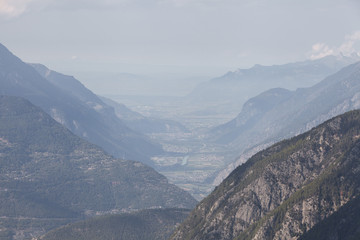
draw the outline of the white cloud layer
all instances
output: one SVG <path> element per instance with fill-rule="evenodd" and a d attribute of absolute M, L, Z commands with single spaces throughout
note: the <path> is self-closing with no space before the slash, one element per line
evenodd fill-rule
<path fill-rule="evenodd" d="M 339 55 L 341 54 L 345 56 L 349 56 L 355 53 L 359 55 L 360 57 L 360 48 L 355 45 L 360 44 L 360 31 L 356 31 L 350 35 L 345 36 L 343 43 L 340 46 L 336 47 L 331 47 L 326 44 L 327 43 L 317 43 L 312 46 L 312 50 L 309 54 L 309 58 L 313 60 L 321 58 L 326 56 L 333 55 Z"/>
<path fill-rule="evenodd" d="M 30 1 L 31 0 L 0 0 L 0 16 L 2 16 L 9 17 L 9 18 L 18 16 L 25 12 L 27 5 Z"/>

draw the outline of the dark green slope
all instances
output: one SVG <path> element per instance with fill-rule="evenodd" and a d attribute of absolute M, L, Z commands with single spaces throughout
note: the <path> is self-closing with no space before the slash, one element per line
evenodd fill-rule
<path fill-rule="evenodd" d="M 189 213 L 189 210 L 173 209 L 158 209 L 156 210 L 144 210 L 134 213 L 126 213 L 118 215 L 103 216 L 68 225 L 52 231 L 41 237 L 38 239 L 45 240 L 124 240 L 166 240 L 174 230 L 177 224 L 181 223 Z"/>
<path fill-rule="evenodd" d="M 164 207 L 177 207 L 190 208 L 194 206 L 196 202 L 189 194 L 175 186 L 168 183 L 167 179 L 152 169 L 138 162 L 116 159 L 107 154 L 100 148 L 79 138 L 54 120 L 43 111 L 26 100 L 15 97 L 0 96 L 0 216 L 2 216 L 0 227 L 11 228 L 15 233 L 19 224 L 11 225 L 9 220 L 33 219 L 38 220 L 50 218 L 49 222 L 66 218 L 68 222 L 80 217 L 94 214 L 136 209 Z M 26 231 L 36 231 L 33 229 L 25 224 Z"/>
<path fill-rule="evenodd" d="M 171 239 L 224 239 L 296 239 L 327 217 L 331 215 L 353 198 L 360 195 L 360 111 L 352 111 L 334 118 L 307 132 L 291 139 L 280 142 L 267 149 L 256 154 L 245 163 L 232 172 L 215 190 L 196 207 L 187 219 L 177 230 Z"/>
<path fill-rule="evenodd" d="M 299 240 L 314 240 L 312 239 L 321 240 L 356 240 L 360 239 L 360 197 L 356 197 L 350 201 L 329 217 L 316 225 L 308 232 L 299 238 Z"/>

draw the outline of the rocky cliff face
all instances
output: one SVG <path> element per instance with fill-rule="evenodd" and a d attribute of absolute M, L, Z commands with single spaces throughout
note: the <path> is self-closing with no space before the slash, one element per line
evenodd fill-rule
<path fill-rule="evenodd" d="M 296 239 L 325 218 L 331 215 L 349 201 L 360 193 L 360 111 L 353 111 L 330 120 L 308 132 L 286 141 L 282 141 L 255 155 L 234 171 L 205 199 L 200 203 L 183 224 L 174 234 L 171 239 Z"/>

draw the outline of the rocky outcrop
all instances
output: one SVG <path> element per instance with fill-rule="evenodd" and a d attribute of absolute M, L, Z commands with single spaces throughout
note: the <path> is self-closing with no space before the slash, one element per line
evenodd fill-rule
<path fill-rule="evenodd" d="M 334 118 L 308 132 L 288 140 L 280 142 L 263 151 L 259 152 L 235 170 L 206 198 L 199 204 L 184 223 L 174 234 L 172 239 L 222 239 L 226 240 L 237 239 L 296 239 L 315 225 L 338 210 L 342 206 L 360 193 L 360 111 L 353 111 Z"/>

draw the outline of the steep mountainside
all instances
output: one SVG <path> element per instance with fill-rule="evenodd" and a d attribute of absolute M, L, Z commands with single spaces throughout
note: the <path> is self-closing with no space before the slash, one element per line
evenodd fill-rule
<path fill-rule="evenodd" d="M 101 213 L 119 212 L 147 208 L 170 207 L 192 208 L 196 202 L 189 194 L 175 186 L 168 183 L 167 179 L 151 168 L 141 163 L 113 158 L 98 147 L 79 138 L 54 120 L 43 111 L 26 100 L 16 97 L 9 97 L 1 96 L 0 101 L 0 210 L 1 222 L 0 229 L 9 229 L 14 233 L 19 234 L 22 230 L 31 233 L 52 227 L 60 220 L 67 222 L 79 217 Z M 39 223 L 45 221 L 52 226 L 45 226 Z"/>
<path fill-rule="evenodd" d="M 224 144 L 230 144 L 230 148 L 234 150 L 239 155 L 252 148 L 259 148 L 259 146 L 266 146 L 270 144 L 306 131 L 319 124 L 335 116 L 351 110 L 360 108 L 360 62 L 358 62 L 342 69 L 342 70 L 326 78 L 322 81 L 312 87 L 300 89 L 291 92 L 278 89 L 273 89 L 251 99 L 244 105 L 242 111 L 235 119 L 226 124 L 216 127 L 210 134 L 210 139 Z M 220 173 L 218 179 L 229 174 L 234 168 L 230 168 Z"/>
<path fill-rule="evenodd" d="M 206 198 L 195 208 L 185 222 L 176 231 L 171 239 L 209 239 L 221 239 L 225 240 L 236 239 L 284 239 L 296 239 L 327 217 L 331 215 L 360 194 L 360 111 L 353 111 L 334 118 L 307 132 L 291 139 L 280 142 L 263 151 L 258 153 L 236 169 Z"/>
<path fill-rule="evenodd" d="M 240 69 L 236 71 L 228 73 L 221 77 L 212 79 L 206 82 L 199 84 L 191 93 L 187 99 L 193 104 L 200 104 L 203 106 L 208 106 L 208 111 L 227 113 L 236 111 L 249 99 L 271 88 L 284 88 L 293 90 L 297 88 L 309 87 L 315 84 L 346 66 L 360 60 L 360 56 L 354 54 L 352 57 L 338 56 L 329 56 L 316 60 L 309 60 L 302 62 L 298 62 L 279 65 L 267 66 L 257 65 L 248 69 Z"/>
<path fill-rule="evenodd" d="M 39 238 L 39 240 L 115 240 L 164 240 L 168 239 L 175 228 L 177 224 L 181 223 L 186 218 L 190 211 L 189 210 L 171 209 L 157 209 L 153 210 L 143 210 L 138 212 L 98 217 L 88 220 L 68 225 L 50 232 L 44 236 Z"/>
<path fill-rule="evenodd" d="M 141 161 L 150 164 L 149 157 L 162 152 L 161 147 L 150 142 L 145 136 L 130 129 L 122 122 L 116 116 L 112 108 L 108 107 L 95 95 L 74 78 L 57 73 L 37 65 L 37 69 L 45 76 L 43 77 L 31 66 L 23 62 L 11 53 L 2 45 L 0 45 L 0 94 L 24 97 L 41 108 L 56 120 L 65 126 L 77 135 L 82 137 L 100 146 L 113 155 L 117 157 L 124 157 L 128 159 Z"/>
<path fill-rule="evenodd" d="M 104 97 L 100 97 L 103 102 L 115 109 L 115 113 L 127 126 L 136 131 L 144 134 L 163 133 L 171 133 L 188 132 L 188 129 L 184 126 L 176 121 L 163 119 L 149 118 L 131 110 L 124 105 L 116 102 L 110 99 Z"/>

